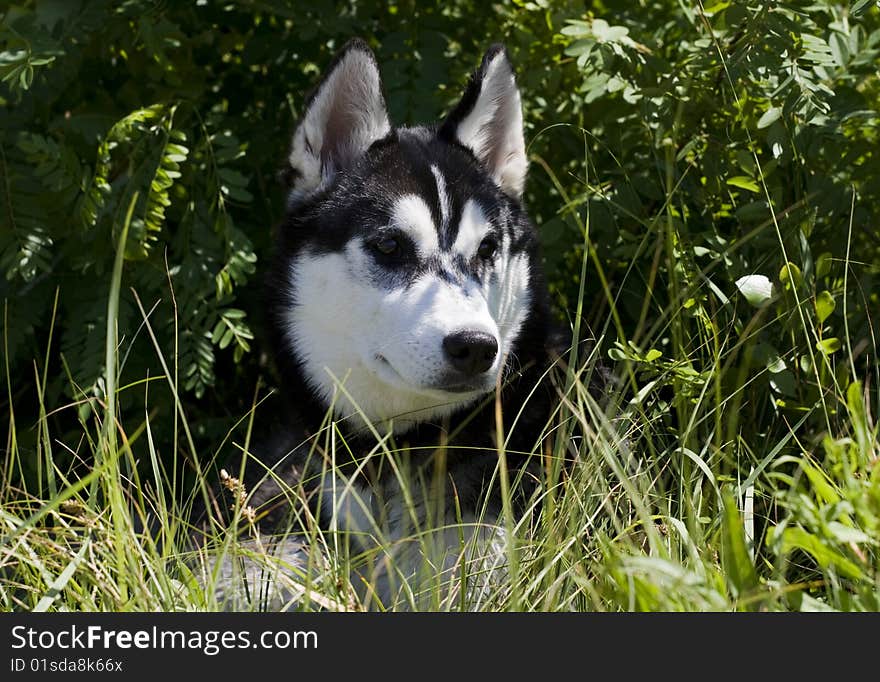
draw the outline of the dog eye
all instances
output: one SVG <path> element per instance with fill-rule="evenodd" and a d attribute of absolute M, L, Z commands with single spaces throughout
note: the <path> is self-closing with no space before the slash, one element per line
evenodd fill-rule
<path fill-rule="evenodd" d="M 398 240 L 393 237 L 384 237 L 372 243 L 374 249 L 383 255 L 390 256 L 400 251 L 400 245 Z"/>
<path fill-rule="evenodd" d="M 498 245 L 494 238 L 486 236 L 480 244 L 477 251 L 479 257 L 485 260 L 491 259 L 496 253 Z"/>

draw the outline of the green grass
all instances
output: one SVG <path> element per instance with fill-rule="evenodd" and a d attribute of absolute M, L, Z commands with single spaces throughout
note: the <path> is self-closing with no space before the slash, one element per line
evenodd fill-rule
<path fill-rule="evenodd" d="M 505 434 L 518 415 L 498 413 L 498 484 L 507 497 L 499 536 L 476 520 L 485 541 L 469 543 L 475 523 L 445 529 L 461 538 L 463 560 L 444 572 L 435 548 L 436 529 L 414 527 L 410 545 L 426 557 L 419 578 L 401 591 L 399 602 L 378 607 L 479 610 L 877 610 L 880 605 L 880 450 L 876 413 L 877 368 L 859 369 L 852 350 L 863 339 L 845 338 L 836 354 L 814 353 L 803 381 L 815 388 L 812 399 L 789 408 L 767 395 L 767 372 L 742 369 L 742 358 L 756 350 L 758 331 L 787 323 L 792 343 L 814 348 L 821 337 L 810 296 L 793 286 L 768 307 L 750 309 L 746 325 L 724 308 L 749 305 L 732 295 L 717 309 L 682 305 L 711 286 L 695 272 L 675 266 L 676 223 L 666 216 L 677 190 L 670 184 L 670 200 L 646 232 L 644 247 L 667 259 L 669 305 L 627 343 L 611 286 L 604 285 L 609 313 L 599 346 L 610 349 L 619 386 L 598 405 L 587 390 L 598 357 L 571 354 L 559 385 L 558 410 L 547 427 L 550 445 L 532 454 L 546 464 L 539 491 L 521 515 L 510 501 L 517 482 L 506 469 Z M 198 451 L 179 389 L 175 358 L 165 359 L 154 341 L 163 372 L 124 386 L 117 385 L 131 333 L 153 335 L 149 312 L 135 295 L 144 323 L 136 330 L 117 329 L 118 300 L 125 283 L 122 259 L 131 212 L 122 227 L 108 305 L 105 395 L 52 405 L 39 390 L 39 423 L 23 424 L 16 421 L 14 387 L 7 385 L 10 412 L 0 497 L 0 601 L 4 610 L 136 611 L 217 609 L 225 605 L 218 584 L 244 567 L 259 591 L 238 608 L 277 608 L 286 602 L 304 609 L 359 610 L 370 605 L 376 561 L 393 577 L 396 555 L 385 551 L 381 526 L 377 523 L 374 549 L 360 550 L 341 533 L 322 532 L 304 509 L 299 516 L 296 539 L 312 548 L 294 563 L 278 559 L 276 544 L 254 534 L 247 491 L 235 484 L 242 470 L 229 473 L 234 502 L 230 522 L 215 521 L 200 548 L 191 544 L 190 512 L 195 500 L 209 500 L 209 465 L 232 438 L 249 465 L 252 424 L 265 392 L 254 386 L 253 410 L 241 416 L 242 442 L 229 435 L 212 452 Z M 584 279 L 606 279 L 590 242 L 589 218 L 566 196 L 564 218 L 577 221 L 585 239 L 581 291 L 572 326 L 583 336 Z M 126 391 L 143 394 L 143 421 L 122 424 L 116 399 Z M 379 432 L 375 452 L 384 454 L 405 483 L 410 452 L 394 449 Z M 156 384 L 168 387 L 176 405 L 169 421 L 155 418 Z M 77 413 L 81 428 L 75 435 L 52 433 L 52 414 Z M 179 448 L 171 453 L 156 452 L 153 434 L 172 429 Z M 329 420 L 322 445 L 329 453 L 346 445 Z M 22 429 L 36 430 L 36 452 L 20 449 Z M 405 484 L 411 505 L 423 496 L 423 484 Z M 36 387 L 44 386 L 48 355 L 34 377 Z M 570 472 L 556 464 L 566 455 L 578 457 Z M 490 560 L 479 558 L 490 540 L 496 543 Z M 646 287 L 644 310 L 652 307 L 652 291 Z M 858 263 L 845 262 L 844 270 L 858 272 Z M 194 475 L 182 478 L 185 460 Z M 281 490 L 295 501 L 301 491 Z"/>

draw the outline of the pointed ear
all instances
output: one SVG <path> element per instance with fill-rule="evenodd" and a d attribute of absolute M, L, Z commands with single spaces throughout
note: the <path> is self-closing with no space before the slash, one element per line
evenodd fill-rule
<path fill-rule="evenodd" d="M 504 47 L 500 45 L 494 45 L 486 52 L 479 69 L 471 79 L 461 101 L 442 124 L 439 133 L 441 137 L 459 142 L 470 149 L 486 167 L 497 183 L 508 194 L 518 197 L 522 195 L 528 165 L 525 150 L 521 101 L 513 70 Z"/>
<path fill-rule="evenodd" d="M 294 203 L 323 187 L 340 171 L 352 167 L 373 142 L 386 136 L 391 130 L 383 94 L 381 81 L 375 56 L 365 42 L 355 39 L 348 42 L 329 67 L 322 80 L 307 102 L 303 116 L 294 133 L 289 158 L 292 180 L 289 202 Z"/>

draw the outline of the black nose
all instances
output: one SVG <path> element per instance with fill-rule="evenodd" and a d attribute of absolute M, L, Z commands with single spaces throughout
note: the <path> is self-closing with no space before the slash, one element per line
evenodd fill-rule
<path fill-rule="evenodd" d="M 497 341 L 493 336 L 485 332 L 473 331 L 461 331 L 446 336 L 443 341 L 443 347 L 449 362 L 455 369 L 469 376 L 474 376 L 490 369 L 494 362 L 498 349 Z"/>

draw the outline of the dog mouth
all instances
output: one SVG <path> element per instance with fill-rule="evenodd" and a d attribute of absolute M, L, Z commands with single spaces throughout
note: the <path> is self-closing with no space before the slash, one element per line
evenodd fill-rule
<path fill-rule="evenodd" d="M 435 387 L 435 390 L 440 390 L 449 393 L 462 393 L 481 392 L 485 390 L 483 386 L 472 383 L 466 383 L 464 384 L 454 384 Z"/>
<path fill-rule="evenodd" d="M 374 357 L 382 374 L 386 375 L 385 380 L 395 384 L 403 384 L 410 390 L 414 390 L 423 393 L 436 395 L 441 394 L 456 394 L 463 395 L 484 393 L 494 387 L 494 381 L 487 383 L 488 376 L 482 380 L 475 378 L 469 381 L 454 381 L 447 383 L 439 383 L 430 385 L 414 386 L 402 375 L 384 355 L 377 353 Z"/>

